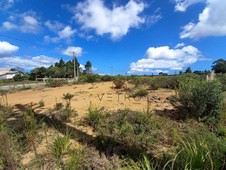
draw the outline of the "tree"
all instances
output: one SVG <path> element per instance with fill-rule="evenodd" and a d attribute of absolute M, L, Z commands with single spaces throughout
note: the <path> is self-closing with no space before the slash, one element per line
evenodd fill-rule
<path fill-rule="evenodd" d="M 214 61 L 212 66 L 212 70 L 216 73 L 226 73 L 226 60 L 222 59 L 217 59 L 219 60 Z"/>
<path fill-rule="evenodd" d="M 88 74 L 92 72 L 92 65 L 90 61 L 87 61 L 85 65 L 85 74 Z"/>
<path fill-rule="evenodd" d="M 188 67 L 185 72 L 186 73 L 192 73 L 192 71 L 190 67 Z"/>

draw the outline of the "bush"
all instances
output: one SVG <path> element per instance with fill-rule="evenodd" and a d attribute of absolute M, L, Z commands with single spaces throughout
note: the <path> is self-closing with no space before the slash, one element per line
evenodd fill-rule
<path fill-rule="evenodd" d="M 148 91 L 145 89 L 142 88 L 138 89 L 133 95 L 132 93 L 132 97 L 135 97 L 133 98 L 138 97 L 144 97 L 148 95 Z"/>
<path fill-rule="evenodd" d="M 101 77 L 101 81 L 106 81 L 104 82 L 108 81 L 112 81 L 113 79 L 113 77 L 109 75 L 105 75 Z"/>
<path fill-rule="evenodd" d="M 89 83 L 93 83 L 101 81 L 100 80 L 100 76 L 97 74 L 90 74 L 86 75 L 87 80 L 86 78 L 86 81 Z"/>
<path fill-rule="evenodd" d="M 101 118 L 103 117 L 104 113 L 104 109 L 103 107 L 99 109 L 95 107 L 91 106 L 88 108 L 88 112 L 86 117 L 86 121 L 88 124 L 88 125 L 93 127 L 94 129 L 95 131 L 97 126 L 98 125 Z"/>
<path fill-rule="evenodd" d="M 97 135 L 97 147 L 101 150 L 107 150 L 110 154 L 114 149 L 117 153 L 117 150 L 122 153 L 125 153 L 133 157 L 136 157 L 142 153 L 148 151 L 149 153 L 152 152 L 152 148 L 153 144 L 157 143 L 161 137 L 160 130 L 163 122 L 160 118 L 156 119 L 151 119 L 152 114 L 148 114 L 129 110 L 117 110 L 119 111 L 109 113 L 105 113 L 105 116 L 95 116 L 95 120 L 99 120 L 95 127 Z"/>
<path fill-rule="evenodd" d="M 46 86 L 49 87 L 60 87 L 68 83 L 68 82 L 64 80 L 60 80 L 48 79 L 46 82 Z"/>
<path fill-rule="evenodd" d="M 116 78 L 113 82 L 115 86 L 116 89 L 120 89 L 124 86 L 125 82 L 125 79 L 121 77 L 117 77 L 119 78 Z"/>
<path fill-rule="evenodd" d="M 217 74 L 217 79 L 221 82 L 223 91 L 226 91 L 226 74 Z"/>
<path fill-rule="evenodd" d="M 179 108 L 187 112 L 188 116 L 196 118 L 198 120 L 211 122 L 216 123 L 220 121 L 221 119 L 221 110 L 223 102 L 222 91 L 221 84 L 217 81 L 203 81 L 192 79 L 180 82 L 178 90 L 178 97 L 180 105 Z"/>

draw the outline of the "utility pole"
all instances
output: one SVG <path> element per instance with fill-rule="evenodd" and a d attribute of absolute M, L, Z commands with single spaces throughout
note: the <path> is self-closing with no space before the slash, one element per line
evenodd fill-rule
<path fill-rule="evenodd" d="M 79 78 L 79 64 L 77 62 L 77 82 Z"/>
<path fill-rule="evenodd" d="M 74 62 L 74 81 L 77 81 L 76 75 L 76 71 L 75 60 L 75 52 L 73 52 Z"/>

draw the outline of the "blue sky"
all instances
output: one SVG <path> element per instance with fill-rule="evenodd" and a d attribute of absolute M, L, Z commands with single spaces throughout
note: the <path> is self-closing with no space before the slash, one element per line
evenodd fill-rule
<path fill-rule="evenodd" d="M 220 0 L 114 0 L 110 1 L 104 0 L 85 0 L 81 1 L 69 0 L 42 1 L 38 0 L 0 0 L 0 67 L 21 67 L 27 70 L 42 66 L 48 67 L 58 61 L 62 57 L 65 61 L 72 59 L 72 51 L 76 54 L 80 63 L 84 65 L 87 60 L 91 61 L 94 73 L 107 74 L 145 74 L 157 74 L 160 72 L 165 72 L 171 74 L 176 72 L 183 71 L 189 66 L 194 70 L 210 70 L 212 62 L 220 58 L 225 58 L 226 50 L 226 1 Z"/>

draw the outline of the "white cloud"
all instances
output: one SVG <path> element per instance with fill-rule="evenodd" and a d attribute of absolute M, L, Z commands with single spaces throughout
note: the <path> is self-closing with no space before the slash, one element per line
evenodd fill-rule
<path fill-rule="evenodd" d="M 70 26 L 66 26 L 64 29 L 59 32 L 58 33 L 60 39 L 69 38 L 71 38 L 76 32 L 76 30 L 71 28 Z"/>
<path fill-rule="evenodd" d="M 130 64 L 130 73 L 143 72 L 157 72 L 161 71 L 162 72 L 166 72 L 169 70 L 181 70 L 183 67 L 188 66 L 196 62 L 200 59 L 202 58 L 201 52 L 196 48 L 192 46 L 188 45 L 190 46 L 185 46 L 181 48 L 177 48 L 169 49 L 171 48 L 167 46 L 155 47 L 149 47 L 147 51 L 145 57 L 137 61 Z"/>
<path fill-rule="evenodd" d="M 0 41 L 0 58 L 3 57 L 11 56 L 13 53 L 19 50 L 19 47 L 16 46 L 4 41 Z"/>
<path fill-rule="evenodd" d="M 184 26 L 183 30 L 180 35 L 181 38 L 187 38 L 198 39 L 203 37 L 212 36 L 225 36 L 226 34 L 226 1 L 218 0 L 207 0 L 207 4 L 205 8 L 202 13 L 199 14 L 199 20 L 197 23 L 191 22 Z"/>
<path fill-rule="evenodd" d="M 144 23 L 145 21 L 146 20 L 138 15 L 143 11 L 145 7 L 145 4 L 141 2 L 137 2 L 133 0 L 131 0 L 124 6 L 115 6 L 111 9 L 105 6 L 103 0 L 87 0 L 84 2 L 78 3 L 77 7 L 76 8 L 75 17 L 74 17 L 78 22 L 82 24 L 82 28 L 85 29 L 91 29 L 95 30 L 98 35 L 110 34 L 112 39 L 118 39 L 127 34 L 130 28 L 136 28 L 140 26 L 140 24 Z"/>
<path fill-rule="evenodd" d="M 57 36 L 56 37 L 52 37 L 48 36 L 49 35 L 44 36 L 44 39 L 47 41 L 58 42 L 63 39 L 69 42 L 73 39 L 72 38 L 77 31 L 76 29 L 73 29 L 69 26 L 67 26 L 57 32 Z M 49 24 L 48 26 L 52 27 L 52 25 L 50 26 Z"/>
<path fill-rule="evenodd" d="M 22 57 L 18 56 L 10 57 L 6 57 L 0 58 L 0 63 L 6 67 L 14 68 L 16 67 L 20 67 L 24 69 L 28 69 L 28 70 L 43 66 L 46 67 L 48 67 L 53 64 L 57 62 L 58 60 L 58 59 L 50 57 L 43 55 L 39 55 L 41 56 L 29 57 Z"/>
<path fill-rule="evenodd" d="M 178 43 L 175 47 L 175 49 L 178 48 L 185 46 L 185 44 L 183 43 Z"/>
<path fill-rule="evenodd" d="M 17 25 L 12 23 L 8 21 L 5 21 L 2 26 L 3 26 L 3 28 L 7 29 L 5 30 L 10 30 L 17 29 Z"/>
<path fill-rule="evenodd" d="M 83 55 L 82 54 L 82 48 L 81 47 L 77 47 L 71 46 L 69 47 L 62 52 L 62 54 L 72 57 L 70 56 L 73 56 L 73 51 L 76 57 Z"/>
<path fill-rule="evenodd" d="M 31 11 L 20 14 L 15 14 L 14 16 L 10 16 L 7 21 L 3 22 L 2 27 L 3 30 L 17 30 L 26 33 L 37 33 L 39 32 L 41 28 L 41 24 L 38 19 L 35 12 Z"/>
<path fill-rule="evenodd" d="M 0 10 L 6 10 L 10 8 L 14 5 L 14 0 L 1 0 L 0 3 Z"/>
<path fill-rule="evenodd" d="M 57 21 L 51 21 L 49 20 L 45 22 L 44 25 L 50 30 L 54 32 L 61 30 L 64 28 L 64 25 L 61 23 Z"/>
<path fill-rule="evenodd" d="M 192 5 L 200 2 L 204 2 L 206 0 L 174 0 L 174 1 L 176 4 L 175 9 L 176 11 L 185 12 L 188 7 Z"/>

